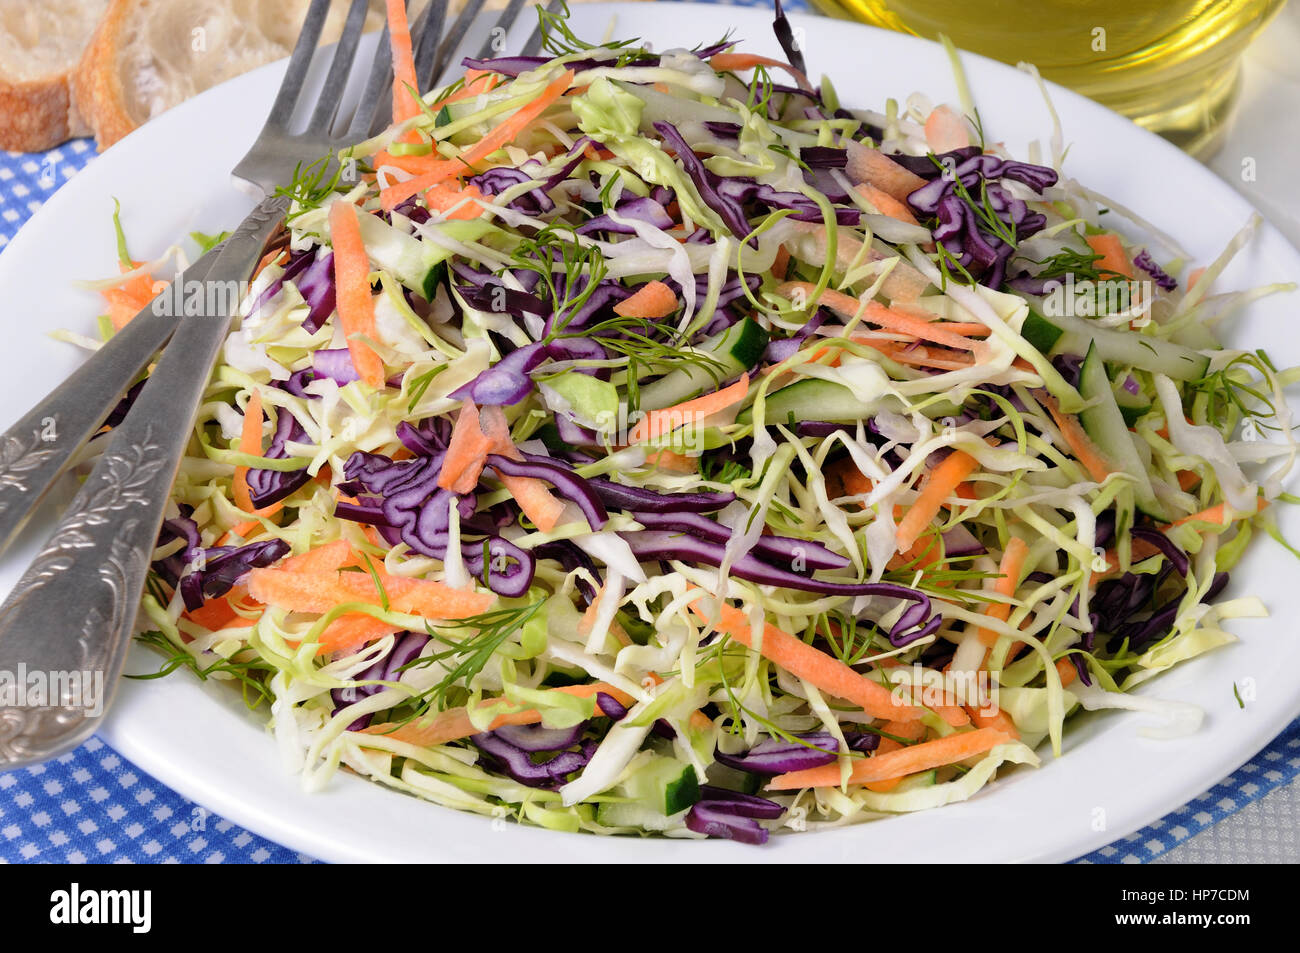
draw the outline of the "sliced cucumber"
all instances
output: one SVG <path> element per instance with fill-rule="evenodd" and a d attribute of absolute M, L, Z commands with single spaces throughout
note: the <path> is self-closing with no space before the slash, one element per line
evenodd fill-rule
<path fill-rule="evenodd" d="M 921 788 L 933 786 L 937 783 L 937 770 L 931 770 L 904 778 L 896 787 L 895 792 L 902 793 Z"/>
<path fill-rule="evenodd" d="M 385 222 L 373 215 L 359 215 L 362 239 L 368 255 L 377 269 L 391 273 L 406 287 L 432 301 L 442 270 L 438 267 L 453 253 L 432 242 L 426 242 Z M 449 239 L 462 242 L 477 240 L 489 230 L 490 226 L 482 221 L 474 220 L 445 222 L 432 226 L 446 234 Z"/>
<path fill-rule="evenodd" d="M 684 811 L 700 799 L 700 790 L 694 767 L 666 757 L 655 757 L 623 782 L 622 787 L 628 796 L 640 803 L 651 806 L 669 816 Z"/>
<path fill-rule="evenodd" d="M 1172 518 L 1157 499 L 1147 470 L 1117 402 L 1099 348 L 1094 345 L 1089 347 L 1081 369 L 1079 392 L 1091 404 L 1079 413 L 1079 420 L 1085 431 L 1113 466 L 1136 479 L 1134 501 L 1140 511 L 1159 521 L 1167 522 Z"/>
<path fill-rule="evenodd" d="M 1042 354 L 1047 355 L 1051 353 L 1053 348 L 1064 333 L 1062 329 L 1053 324 L 1030 308 L 1023 322 L 1021 329 L 1021 334 L 1027 342 Z"/>
<path fill-rule="evenodd" d="M 719 381 L 735 376 L 752 368 L 759 362 L 767 346 L 769 338 L 768 331 L 748 317 L 704 342 L 694 350 L 718 363 L 706 365 L 693 364 L 673 371 L 639 389 L 639 406 L 643 411 L 666 408 L 717 387 Z"/>
<path fill-rule="evenodd" d="M 683 826 L 683 821 L 681 817 L 673 818 L 637 803 L 617 802 L 603 802 L 598 805 L 596 812 L 596 823 L 606 827 L 627 827 L 647 831 L 660 832 Z"/>
<path fill-rule="evenodd" d="M 836 423 L 850 423 L 869 418 L 885 408 L 900 414 L 905 409 L 901 401 L 889 394 L 876 401 L 862 401 L 847 386 L 816 378 L 805 378 L 766 396 L 765 404 L 765 423 L 770 424 L 815 420 Z M 928 405 L 923 413 L 935 420 L 960 413 L 960 407 L 945 399 Z M 737 423 L 749 423 L 753 420 L 752 407 L 746 407 L 737 417 Z"/>
<path fill-rule="evenodd" d="M 1120 381 L 1116 381 L 1111 385 L 1116 401 L 1126 425 L 1131 427 L 1151 410 L 1152 404 L 1150 399 L 1140 392 L 1135 394 L 1125 389 Z"/>
<path fill-rule="evenodd" d="M 1049 335 L 1046 328 L 1051 327 L 1060 332 L 1051 346 L 1051 353 L 1086 353 L 1089 347 L 1095 345 L 1102 360 L 1166 375 L 1175 380 L 1196 380 L 1204 376 L 1209 366 L 1209 358 L 1192 349 L 1176 343 L 1131 331 L 1111 329 L 1074 316 L 1053 316 L 1048 318 L 1035 315 L 1032 332 L 1037 340 L 1044 341 Z M 1030 319 L 1026 318 L 1025 326 L 1030 326 Z"/>
<path fill-rule="evenodd" d="M 784 423 L 790 419 L 797 421 L 815 420 L 834 422 L 855 422 L 874 415 L 881 409 L 881 401 L 863 402 L 847 387 L 830 381 L 810 378 L 796 382 L 768 395 L 765 400 L 764 413 L 766 423 Z M 738 423 L 752 422 L 752 408 L 745 408 L 737 418 Z"/>

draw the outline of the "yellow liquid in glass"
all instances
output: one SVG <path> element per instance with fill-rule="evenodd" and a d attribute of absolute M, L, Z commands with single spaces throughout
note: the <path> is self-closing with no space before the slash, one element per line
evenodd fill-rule
<path fill-rule="evenodd" d="M 931 38 L 945 32 L 957 46 L 1013 64 L 1023 60 L 1037 65 L 1044 77 L 1070 87 L 1166 136 L 1193 154 L 1205 155 L 1216 147 L 1236 91 L 1240 54 L 1286 0 L 975 0 L 811 0 L 825 13 Z"/>

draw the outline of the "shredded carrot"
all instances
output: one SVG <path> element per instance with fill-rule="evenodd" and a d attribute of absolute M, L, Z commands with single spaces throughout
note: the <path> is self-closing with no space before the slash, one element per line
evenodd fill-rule
<path fill-rule="evenodd" d="M 1095 264 L 1098 270 L 1105 270 L 1132 279 L 1134 276 L 1133 267 L 1119 237 L 1113 233 L 1107 232 L 1099 234 L 1086 236 L 1086 241 L 1093 252 L 1102 256 Z"/>
<path fill-rule="evenodd" d="M 903 749 L 909 746 L 895 738 L 901 738 L 912 743 L 918 742 L 923 739 L 926 733 L 926 726 L 918 720 L 909 722 L 889 721 L 880 728 L 883 734 L 896 737 L 882 737 L 875 751 L 876 756 Z M 864 785 L 870 790 L 880 793 L 885 793 L 895 788 L 904 779 L 900 777 L 868 783 Z"/>
<path fill-rule="evenodd" d="M 1206 270 L 1205 266 L 1201 266 L 1192 270 L 1189 274 L 1186 282 L 1188 290 L 1191 290 L 1203 276 Z"/>
<path fill-rule="evenodd" d="M 940 105 L 932 110 L 925 123 L 924 130 L 927 143 L 935 153 L 944 153 L 970 146 L 970 133 L 968 125 L 962 116 L 946 105 Z"/>
<path fill-rule="evenodd" d="M 447 220 L 471 220 L 479 218 L 485 214 L 485 209 L 478 203 L 485 199 L 479 188 L 471 184 L 459 189 L 448 183 L 440 183 L 432 186 L 424 193 L 425 202 L 429 209 L 441 213 Z"/>
<path fill-rule="evenodd" d="M 765 624 L 760 645 L 757 649 L 763 657 L 794 675 L 807 681 L 831 695 L 851 702 L 873 717 L 903 721 L 918 719 L 922 711 L 912 706 L 899 703 L 889 689 L 865 677 L 842 662 L 769 623 Z M 747 615 L 737 608 L 723 604 L 713 614 L 706 610 L 699 599 L 690 605 L 693 612 L 716 630 L 751 648 L 755 648 L 754 639 Z"/>
<path fill-rule="evenodd" d="M 779 280 L 784 281 L 787 275 L 790 259 L 790 251 L 783 245 L 778 247 L 771 272 L 773 276 Z"/>
<path fill-rule="evenodd" d="M 979 465 L 975 458 L 961 450 L 955 450 L 931 471 L 924 489 L 908 510 L 899 524 L 896 533 L 899 550 L 907 550 L 915 543 L 941 509 L 945 500 Z"/>
<path fill-rule="evenodd" d="M 349 353 L 355 369 L 365 383 L 376 389 L 382 388 L 385 380 L 383 362 L 374 350 L 357 336 L 375 337 L 375 313 L 370 278 L 370 263 L 363 244 L 358 217 L 359 211 L 350 202 L 336 201 L 329 208 L 329 222 L 334 253 L 333 264 L 336 282 L 337 313 L 347 338 Z"/>
<path fill-rule="evenodd" d="M 864 182 L 856 186 L 855 190 L 873 206 L 879 213 L 914 226 L 919 224 L 914 215 L 906 204 L 868 182 Z"/>
<path fill-rule="evenodd" d="M 419 115 L 421 111 L 416 101 L 418 93 L 418 81 L 415 68 L 412 41 L 406 9 L 405 0 L 387 0 L 387 16 L 394 76 L 392 114 L 394 123 L 400 123 Z"/>
<path fill-rule="evenodd" d="M 923 320 L 910 313 L 887 307 L 874 301 L 863 301 L 832 289 L 824 289 L 814 300 L 815 285 L 809 282 L 787 281 L 778 286 L 777 293 L 789 299 L 801 293 L 808 307 L 821 303 L 848 317 L 861 316 L 863 320 L 900 333 L 955 349 L 971 351 L 979 357 L 986 353 L 987 345 L 947 330 L 942 323 Z"/>
<path fill-rule="evenodd" d="M 546 86 L 537 96 L 495 127 L 482 139 L 454 159 L 436 160 L 430 163 L 428 171 L 409 180 L 389 186 L 381 191 L 381 202 L 384 208 L 390 210 L 412 196 L 424 192 L 432 186 L 472 170 L 475 165 L 500 148 L 510 143 L 569 88 L 574 75 L 573 70 L 566 70 L 564 74 Z"/>
<path fill-rule="evenodd" d="M 857 784 L 887 780 L 934 769 L 973 757 L 1014 739 L 996 728 L 980 728 L 969 731 L 958 732 L 891 752 L 855 761 L 847 782 Z M 790 790 L 815 787 L 833 787 L 841 785 L 839 764 L 830 765 L 787 773 L 773 778 L 768 785 L 768 790 Z"/>
<path fill-rule="evenodd" d="M 1204 522 L 1220 527 L 1227 527 L 1235 520 L 1249 517 L 1255 514 L 1231 515 L 1226 503 L 1221 503 L 1205 510 L 1183 517 L 1172 522 L 1169 526 L 1174 527 L 1193 522 Z M 1258 497 L 1256 513 L 1260 512 L 1269 505 L 1269 501 L 1262 497 Z"/>
<path fill-rule="evenodd" d="M 630 445 L 669 434 L 682 427 L 694 424 L 744 400 L 748 392 L 749 376 L 746 372 L 734 383 L 715 392 L 662 409 L 649 411 L 633 428 L 628 437 Z"/>
<path fill-rule="evenodd" d="M 800 88 L 806 91 L 812 91 L 812 87 L 806 75 L 784 61 L 760 55 L 740 53 L 717 53 L 709 59 L 710 67 L 719 72 L 739 72 L 751 70 L 758 66 L 769 66 L 782 69 L 793 77 Z"/>
<path fill-rule="evenodd" d="M 1062 413 L 1057 402 L 1053 397 L 1045 395 L 1039 401 L 1046 407 L 1072 453 L 1096 482 L 1101 483 L 1115 470 L 1101 451 L 1096 446 L 1080 424 L 1075 415 Z"/>
<path fill-rule="evenodd" d="M 495 431 L 491 433 L 485 432 L 478 408 L 472 401 L 464 401 L 454 425 L 438 480 L 439 487 L 461 494 L 471 493 L 477 485 L 488 455 L 496 451 L 501 442 L 501 434 Z"/>
<path fill-rule="evenodd" d="M 338 539 L 329 543 L 298 555 L 286 557 L 277 564 L 277 568 L 297 572 L 321 573 L 333 570 L 362 566 L 363 560 L 346 539 Z"/>
<path fill-rule="evenodd" d="M 206 629 L 212 631 L 235 626 L 242 627 L 246 623 L 250 626 L 254 621 L 240 617 L 233 604 L 247 599 L 247 591 L 241 586 L 236 586 L 223 597 L 208 600 L 198 609 L 185 611 L 185 617 Z"/>
<path fill-rule="evenodd" d="M 424 747 L 432 747 L 477 734 L 479 729 L 473 726 L 466 708 L 461 707 L 446 710 L 427 720 L 418 719 L 399 725 L 388 723 L 373 725 L 365 729 L 365 733 L 385 736 L 406 743 Z M 599 694 L 606 694 L 625 706 L 632 706 L 634 699 L 621 690 L 601 681 L 590 684 L 555 687 L 547 690 L 586 699 Z M 501 714 L 490 723 L 489 731 L 508 725 L 524 725 L 541 723 L 542 717 L 538 710 L 528 709 L 523 711 Z"/>
<path fill-rule="evenodd" d="M 845 172 L 849 179 L 856 183 L 867 183 L 889 195 L 901 203 L 905 203 L 909 195 L 927 184 L 927 180 L 908 170 L 891 158 L 875 149 L 856 142 L 849 142 Z"/>
<path fill-rule="evenodd" d="M 644 285 L 629 297 L 615 305 L 613 310 L 620 316 L 652 319 L 665 317 L 677 311 L 678 303 L 675 293 L 663 281 L 653 280 Z"/>
<path fill-rule="evenodd" d="M 992 728 L 1001 731 L 1017 741 L 1021 737 L 1011 717 L 1004 711 L 999 708 L 994 708 L 991 712 L 987 709 L 974 706 L 965 706 L 973 724 L 981 728 Z"/>
<path fill-rule="evenodd" d="M 1062 685 L 1062 687 L 1067 687 L 1078 678 L 1078 671 L 1068 656 L 1058 659 L 1055 664 L 1055 667 Z"/>
<path fill-rule="evenodd" d="M 993 588 L 994 593 L 1008 598 L 1013 596 L 1019 584 L 1021 575 L 1029 550 L 1028 546 L 1020 537 L 1011 536 L 1004 551 L 999 568 L 999 576 Z M 1010 615 L 1011 607 L 1009 603 L 995 602 L 986 604 L 983 614 L 998 621 L 1005 622 Z M 985 628 L 978 628 L 977 636 L 982 644 L 988 648 L 992 648 L 998 640 L 999 634 Z"/>
<path fill-rule="evenodd" d="M 317 654 L 326 654 L 355 651 L 369 643 L 401 631 L 401 627 L 391 625 L 365 613 L 348 613 L 336 619 L 326 626 L 319 638 Z"/>
<path fill-rule="evenodd" d="M 690 474 L 699 472 L 699 458 L 677 453 L 666 449 L 651 452 L 646 454 L 646 463 L 655 468 L 666 472 L 680 474 Z"/>
<path fill-rule="evenodd" d="M 438 582 L 393 576 L 372 565 L 372 572 L 304 572 L 273 568 L 251 570 L 246 578 L 250 595 L 259 602 L 295 611 L 324 613 L 342 604 L 355 602 L 380 605 L 386 595 L 392 611 L 414 614 L 434 619 L 460 619 L 487 611 L 496 598 L 492 594 L 460 591 Z M 374 579 L 376 575 L 383 588 L 382 594 Z"/>

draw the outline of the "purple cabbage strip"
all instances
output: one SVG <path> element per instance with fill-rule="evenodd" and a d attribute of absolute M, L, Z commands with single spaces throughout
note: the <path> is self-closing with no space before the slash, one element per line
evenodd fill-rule
<path fill-rule="evenodd" d="M 619 721 L 627 715 L 629 709 L 612 696 L 606 693 L 601 692 L 596 695 L 597 706 L 603 715 L 610 718 L 614 721 Z"/>
<path fill-rule="evenodd" d="M 291 471 L 280 471 L 257 467 L 249 469 L 246 477 L 250 492 L 250 499 L 255 508 L 260 509 L 283 500 L 312 479 L 306 467 Z M 277 408 L 276 429 L 264 456 L 271 459 L 284 459 L 288 457 L 286 446 L 288 442 L 307 443 L 307 434 L 292 413 L 286 408 Z"/>
<path fill-rule="evenodd" d="M 780 0 L 775 0 L 773 30 L 785 54 L 790 65 L 801 73 L 807 72 L 801 49 L 783 9 Z"/>
<path fill-rule="evenodd" d="M 839 742 L 828 731 L 801 734 L 793 741 L 775 737 L 769 737 L 755 745 L 743 754 L 727 754 L 719 750 L 715 751 L 715 761 L 741 771 L 772 776 L 833 763 L 838 758 Z"/>
<path fill-rule="evenodd" d="M 532 753 L 562 751 L 578 743 L 587 727 L 585 721 L 569 728 L 559 729 L 549 729 L 541 725 L 506 725 L 491 732 L 497 737 L 522 750 Z"/>
<path fill-rule="evenodd" d="M 488 464 L 503 475 L 540 479 L 553 485 L 560 494 L 577 505 L 593 530 L 600 530 L 608 520 L 608 514 L 600 498 L 585 480 L 570 469 L 557 465 L 542 463 L 535 460 L 515 461 L 503 456 L 492 454 L 487 457 Z"/>
<path fill-rule="evenodd" d="M 751 229 L 739 202 L 723 195 L 718 189 L 720 178 L 709 171 L 681 135 L 676 126 L 666 121 L 655 121 L 653 127 L 673 149 L 686 172 L 696 186 L 704 203 L 718 215 L 734 236 L 743 237 L 749 235 Z"/>
<path fill-rule="evenodd" d="M 662 205 L 648 197 L 633 197 L 619 202 L 614 211 L 621 218 L 643 222 L 660 229 L 672 228 L 674 221 Z M 591 218 L 576 229 L 577 234 L 586 235 L 596 232 L 604 232 L 612 234 L 635 234 L 635 230 L 631 225 L 614 222 L 608 212 Z"/>
<path fill-rule="evenodd" d="M 1167 291 L 1172 291 L 1178 289 L 1178 282 L 1167 273 L 1154 261 L 1146 249 L 1143 249 L 1134 256 L 1134 264 L 1150 275 L 1160 289 Z"/>
<path fill-rule="evenodd" d="M 203 552 L 202 568 L 196 568 L 180 578 L 180 592 L 187 609 L 191 611 L 199 609 L 210 599 L 225 595 L 251 569 L 269 566 L 290 552 L 289 544 L 279 539 L 254 541 L 239 547 L 222 546 L 209 548 Z"/>
<path fill-rule="evenodd" d="M 481 373 L 473 380 L 449 395 L 454 400 L 470 400 L 479 405 L 514 405 L 527 398 L 533 389 L 533 382 L 529 373 L 547 359 L 547 346 L 538 342 L 518 348 Z"/>
<path fill-rule="evenodd" d="M 930 600 L 923 592 L 895 583 L 852 583 L 824 581 L 772 566 L 749 553 L 731 563 L 730 574 L 737 578 L 762 584 L 827 595 L 860 596 L 878 595 L 914 602 L 890 629 L 889 638 L 894 646 L 903 646 L 933 633 L 942 624 L 942 617 L 936 615 L 926 621 L 932 611 Z M 725 545 L 681 533 L 645 530 L 620 534 L 640 561 L 677 560 L 721 567 L 725 553 Z"/>
<path fill-rule="evenodd" d="M 319 349 L 312 353 L 312 366 L 319 377 L 328 377 L 341 387 L 360 379 L 347 347 L 337 349 Z"/>
<path fill-rule="evenodd" d="M 422 633 L 406 632 L 398 635 L 390 652 L 354 677 L 354 681 L 397 681 L 401 674 L 400 669 L 418 657 L 429 639 L 429 635 Z M 371 696 L 384 689 L 378 684 L 332 689 L 331 696 L 335 704 L 331 715 L 336 714 L 346 706 Z M 347 731 L 360 731 L 367 727 L 375 716 L 373 712 L 359 717 L 347 727 Z"/>
<path fill-rule="evenodd" d="M 539 763 L 533 760 L 531 753 L 513 745 L 495 732 L 485 732 L 471 736 L 470 741 L 485 755 L 490 756 L 484 760 L 498 767 L 516 781 L 531 787 L 554 788 L 564 783 L 568 775 L 586 766 L 597 746 L 595 740 L 584 743 L 578 751 L 562 751 L 550 759 Z"/>
<path fill-rule="evenodd" d="M 1143 527 L 1137 527 L 1131 530 L 1131 536 L 1135 539 L 1141 539 L 1157 547 L 1169 562 L 1180 577 L 1185 577 L 1189 569 L 1189 559 L 1165 534 L 1157 530 Z"/>
<path fill-rule="evenodd" d="M 576 578 L 576 584 L 583 600 L 590 606 L 598 596 L 597 586 L 603 584 L 599 568 L 587 553 L 569 540 L 554 540 L 534 547 L 531 551 L 534 557 L 541 559 L 555 559 L 567 573 L 579 568 L 585 568 L 596 581 L 595 585 L 580 576 Z"/>
<path fill-rule="evenodd" d="M 736 499 L 735 494 L 731 492 L 662 493 L 644 488 L 627 486 L 613 482 L 603 477 L 592 477 L 587 480 L 588 485 L 607 506 L 625 510 L 655 513 L 696 513 L 711 512 L 722 509 Z"/>
<path fill-rule="evenodd" d="M 762 535 L 750 551 L 769 560 L 790 563 L 800 560 L 811 569 L 843 569 L 852 564 L 849 559 L 833 552 L 820 543 L 787 537 Z M 687 533 L 714 542 L 726 543 L 732 536 L 730 529 L 702 515 L 690 513 L 664 514 L 632 511 L 630 515 L 648 529 Z"/>

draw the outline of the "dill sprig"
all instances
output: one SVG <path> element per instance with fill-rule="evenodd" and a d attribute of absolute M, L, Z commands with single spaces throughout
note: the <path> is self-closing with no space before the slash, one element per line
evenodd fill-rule
<path fill-rule="evenodd" d="M 327 155 L 307 165 L 300 163 L 295 167 L 293 178 L 288 186 L 280 186 L 275 189 L 275 195 L 284 195 L 296 203 L 297 208 L 286 217 L 286 222 L 320 207 L 330 195 L 338 191 L 345 166 L 332 155 Z"/>
<path fill-rule="evenodd" d="M 413 379 L 411 387 L 411 397 L 408 402 L 407 409 L 408 414 L 413 412 L 415 408 L 423 397 L 435 377 L 446 369 L 450 365 L 442 364 L 434 367 Z"/>
<path fill-rule="evenodd" d="M 413 711 L 401 721 L 407 721 L 422 716 L 436 705 L 439 711 L 445 708 L 448 691 L 458 686 L 467 688 L 471 680 L 483 669 L 500 647 L 525 625 L 544 604 L 544 599 L 523 607 L 500 609 L 438 625 L 426 622 L 426 631 L 431 638 L 449 648 L 418 659 L 402 667 L 399 671 L 438 664 L 447 669 L 446 675 L 435 685 L 411 699 Z M 452 638 L 443 633 L 470 631 L 477 630 L 471 637 L 463 639 Z M 453 660 L 455 664 L 450 666 L 441 664 Z"/>
<path fill-rule="evenodd" d="M 267 676 L 276 671 L 271 665 L 259 659 L 240 661 L 217 656 L 211 664 L 205 665 L 189 652 L 175 645 L 160 632 L 153 630 L 138 635 L 138 640 L 162 653 L 165 657 L 158 671 L 144 674 L 127 674 L 123 677 L 139 680 L 150 680 L 164 677 L 182 668 L 186 668 L 203 681 L 216 674 L 226 675 L 240 682 L 245 704 L 251 709 L 257 708 L 263 701 L 270 702 L 274 700 L 266 681 Z"/>
<path fill-rule="evenodd" d="M 540 3 L 537 7 L 543 49 L 557 57 L 597 49 L 597 45 L 589 43 L 577 37 L 567 23 L 570 14 L 566 0 L 561 0 L 558 11 L 552 12 Z M 624 49 L 639 41 L 637 38 L 607 42 L 604 47 L 610 49 Z M 639 48 L 628 52 L 643 56 L 645 51 Z M 626 65 L 619 61 L 618 66 Z"/>
<path fill-rule="evenodd" d="M 1265 381 L 1277 370 L 1263 349 L 1239 355 L 1222 368 L 1192 383 L 1191 388 L 1201 393 L 1206 401 L 1206 412 L 1209 420 L 1235 425 L 1234 411 L 1243 419 L 1249 419 L 1258 430 L 1281 432 L 1282 427 L 1268 422 L 1278 415 L 1272 396 L 1259 389 L 1253 374 L 1257 374 Z"/>
<path fill-rule="evenodd" d="M 517 266 L 537 273 L 545 286 L 553 306 L 553 327 L 547 342 L 563 335 L 564 329 L 595 291 L 608 271 L 602 252 L 594 244 L 582 242 L 575 226 L 567 222 L 557 221 L 549 224 L 531 237 L 523 238 L 512 256 Z M 565 280 L 563 296 L 558 290 L 555 279 L 556 255 Z M 581 333 L 585 336 L 590 332 L 585 328 Z M 585 285 L 580 279 L 586 277 Z"/>

